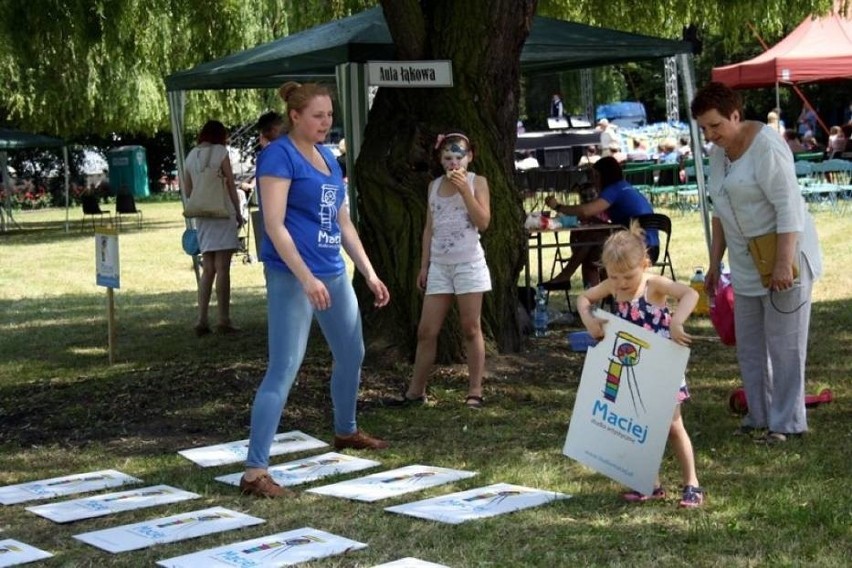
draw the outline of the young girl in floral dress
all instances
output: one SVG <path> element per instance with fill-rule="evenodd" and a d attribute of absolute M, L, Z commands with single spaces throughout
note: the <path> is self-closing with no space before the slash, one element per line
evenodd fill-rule
<path fill-rule="evenodd" d="M 578 298 L 577 305 L 583 322 L 590 334 L 596 339 L 603 338 L 605 320 L 593 316 L 593 305 L 610 296 L 614 296 L 617 316 L 682 345 L 688 345 L 692 339 L 684 330 L 684 322 L 697 305 L 698 293 L 687 285 L 673 281 L 663 276 L 647 274 L 645 270 L 651 265 L 646 249 L 644 233 L 634 220 L 629 230 L 614 233 L 604 244 L 601 260 L 608 277 L 599 284 L 587 290 Z M 681 467 L 683 486 L 680 507 L 691 508 L 702 506 L 705 492 L 700 487 L 697 477 L 692 444 L 682 419 L 680 404 L 690 396 L 684 379 L 678 392 L 676 406 L 669 432 L 669 442 Z M 642 502 L 655 499 L 664 499 L 666 495 L 658 475 L 652 495 L 646 495 L 633 491 L 622 494 L 624 499 L 631 502 Z M 677 299 L 677 307 L 672 312 L 667 305 L 668 298 Z"/>

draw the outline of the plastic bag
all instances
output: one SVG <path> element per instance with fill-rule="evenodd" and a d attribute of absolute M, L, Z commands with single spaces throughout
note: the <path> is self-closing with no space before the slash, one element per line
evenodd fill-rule
<path fill-rule="evenodd" d="M 723 344 L 731 346 L 736 345 L 734 314 L 734 291 L 729 279 L 722 277 L 719 281 L 715 295 L 709 311 L 711 321 L 719 336 Z"/>
<path fill-rule="evenodd" d="M 524 225 L 526 229 L 531 231 L 550 230 L 558 229 L 562 227 L 562 225 L 559 220 L 549 217 L 541 212 L 532 212 L 527 215 Z"/>

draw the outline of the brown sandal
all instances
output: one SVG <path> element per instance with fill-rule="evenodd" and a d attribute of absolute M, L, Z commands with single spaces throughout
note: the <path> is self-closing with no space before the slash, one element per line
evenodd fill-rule
<path fill-rule="evenodd" d="M 473 409 L 481 409 L 484 405 L 484 400 L 482 396 L 468 395 L 465 399 L 464 403 L 468 408 Z"/>

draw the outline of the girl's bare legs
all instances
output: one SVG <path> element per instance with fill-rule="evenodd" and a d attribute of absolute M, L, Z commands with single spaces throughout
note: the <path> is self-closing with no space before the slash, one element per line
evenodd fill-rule
<path fill-rule="evenodd" d="M 216 250 L 202 253 L 202 274 L 199 282 L 198 299 L 198 320 L 195 328 L 205 328 L 209 326 L 208 312 L 212 291 L 213 283 L 216 277 Z"/>
<path fill-rule="evenodd" d="M 457 299 L 459 308 L 461 327 L 465 342 L 466 356 L 468 361 L 469 379 L 468 396 L 482 397 L 482 382 L 485 364 L 485 348 L 481 325 L 481 310 L 483 294 L 479 292 L 459 295 Z"/>
<path fill-rule="evenodd" d="M 683 422 L 680 409 L 680 405 L 676 405 L 668 439 L 669 443 L 681 467 L 682 473 L 682 481 L 684 486 L 691 485 L 695 487 L 699 487 L 696 471 L 692 444 Z"/>
<path fill-rule="evenodd" d="M 230 273 L 230 267 L 233 251 L 227 250 L 215 251 L 215 255 L 216 291 L 218 318 L 219 326 L 231 326 L 230 313 L 230 294 L 231 290 Z"/>
<path fill-rule="evenodd" d="M 432 366 L 435 360 L 437 347 L 437 339 L 453 298 L 453 294 L 434 294 L 425 296 L 418 328 L 418 342 L 416 351 L 413 376 L 405 395 L 409 400 L 425 396 L 426 386 Z"/>

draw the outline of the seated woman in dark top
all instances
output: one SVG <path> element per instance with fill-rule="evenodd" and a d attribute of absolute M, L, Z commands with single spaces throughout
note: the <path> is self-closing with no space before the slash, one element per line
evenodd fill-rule
<path fill-rule="evenodd" d="M 599 193 L 597 197 L 591 201 L 577 205 L 567 205 L 559 204 L 554 196 L 548 196 L 544 203 L 562 215 L 572 215 L 582 218 L 592 218 L 605 214 L 612 223 L 626 227 L 630 225 L 630 220 L 636 217 L 654 212 L 650 202 L 624 178 L 623 171 L 617 160 L 611 157 L 605 157 L 596 162 L 592 168 L 594 181 Z M 597 285 L 600 279 L 597 268 L 600 251 L 600 247 L 583 247 L 576 250 L 575 254 L 584 250 L 588 251 L 580 262 L 584 264 L 584 286 Z M 544 289 L 566 289 L 571 286 L 566 284 L 578 266 L 570 264 L 551 281 L 542 283 Z M 653 263 L 659 257 L 659 238 L 656 230 L 651 229 L 644 233 L 649 256 Z M 593 234 L 588 238 L 602 241 L 599 235 Z M 570 269 L 570 273 L 564 274 Z"/>

